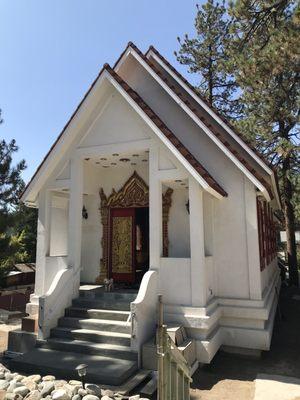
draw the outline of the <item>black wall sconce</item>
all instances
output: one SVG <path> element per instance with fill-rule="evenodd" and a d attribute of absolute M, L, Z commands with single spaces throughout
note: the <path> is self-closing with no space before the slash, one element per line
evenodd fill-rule
<path fill-rule="evenodd" d="M 88 213 L 86 208 L 83 204 L 82 213 L 82 218 L 87 219 L 88 219 Z"/>
<path fill-rule="evenodd" d="M 186 207 L 186 211 L 187 209 L 188 214 L 190 214 L 190 209 L 189 200 L 188 200 L 185 205 Z"/>

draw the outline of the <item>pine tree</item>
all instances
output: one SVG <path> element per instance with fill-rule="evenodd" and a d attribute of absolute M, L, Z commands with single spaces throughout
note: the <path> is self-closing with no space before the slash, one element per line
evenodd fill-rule
<path fill-rule="evenodd" d="M 3 278 L 15 263 L 33 261 L 35 256 L 35 250 L 36 214 L 35 210 L 29 210 L 25 209 L 24 205 L 19 204 L 19 196 L 24 187 L 24 183 L 21 176 L 22 171 L 27 167 L 24 160 L 13 166 L 13 156 L 18 150 L 15 140 L 11 140 L 8 144 L 5 140 L 1 140 L 0 143 L 0 287 Z M 0 123 L 2 122 L 0 110 Z"/>
<path fill-rule="evenodd" d="M 192 39 L 186 34 L 182 41 L 179 37 L 180 50 L 174 53 L 180 63 L 189 67 L 189 72 L 198 74 L 200 81 L 197 88 L 200 94 L 205 97 L 209 104 L 215 108 L 226 117 L 230 119 L 235 119 L 239 117 L 242 110 L 241 103 L 238 101 L 237 88 L 233 74 L 225 70 L 223 65 L 228 59 L 227 48 L 230 38 L 230 26 L 228 17 L 226 14 L 225 2 L 217 3 L 213 0 L 209 0 L 201 7 L 197 6 L 197 12 L 195 22 L 196 36 Z"/>
<path fill-rule="evenodd" d="M 244 105 L 244 118 L 238 122 L 239 129 L 250 138 L 278 168 L 287 238 L 287 250 L 290 280 L 292 284 L 298 285 L 297 255 L 295 237 L 295 208 L 296 199 L 299 195 L 299 127 L 300 59 L 299 48 L 300 10 L 295 1 L 265 0 L 236 0 L 231 5 L 230 12 L 233 18 L 231 27 L 235 39 L 231 42 L 230 55 L 226 66 L 229 71 L 235 71 L 236 79 L 243 93 L 241 99 Z"/>

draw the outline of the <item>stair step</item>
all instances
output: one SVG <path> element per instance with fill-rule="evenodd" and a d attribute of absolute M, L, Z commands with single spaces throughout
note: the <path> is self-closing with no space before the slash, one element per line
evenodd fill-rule
<path fill-rule="evenodd" d="M 130 311 L 111 310 L 103 309 L 84 308 L 76 307 L 70 307 L 66 309 L 65 314 L 66 317 L 74 317 L 81 318 L 83 317 L 97 319 L 114 320 L 123 321 L 127 321 L 130 315 Z"/>
<path fill-rule="evenodd" d="M 72 305 L 76 307 L 85 308 L 101 309 L 112 310 L 130 311 L 130 302 L 126 301 L 112 301 L 99 298 L 91 300 L 92 299 L 87 299 L 83 297 L 79 297 L 79 298 L 73 300 Z"/>
<path fill-rule="evenodd" d="M 140 370 L 127 381 L 118 388 L 118 393 L 123 396 L 127 395 L 140 385 L 151 375 L 152 371 L 148 370 Z"/>
<path fill-rule="evenodd" d="M 104 285 L 94 285 L 86 284 L 80 286 L 79 291 L 80 296 L 91 298 L 94 298 L 97 293 L 100 293 L 104 291 L 105 289 Z"/>
<path fill-rule="evenodd" d="M 88 354 L 106 356 L 129 360 L 137 361 L 137 353 L 131 350 L 130 347 L 113 344 L 103 343 L 95 343 L 87 341 L 80 340 L 76 340 L 61 338 L 49 338 L 46 340 L 38 340 L 37 345 L 38 347 L 47 348 L 55 350 L 61 350 L 67 352 L 72 352 Z"/>
<path fill-rule="evenodd" d="M 90 330 L 103 331 L 115 332 L 126 333 L 130 333 L 131 326 L 127 322 L 123 321 L 106 320 L 94 319 L 90 318 L 84 319 L 68 317 L 61 317 L 58 321 L 58 327 L 85 328 Z"/>
<path fill-rule="evenodd" d="M 126 346 L 130 346 L 131 340 L 131 335 L 126 333 L 112 332 L 102 331 L 98 331 L 87 329 L 77 329 L 66 327 L 58 327 L 51 329 L 50 337 L 55 337 L 71 339 L 81 340 L 98 343 L 105 343 L 121 345 Z"/>
<path fill-rule="evenodd" d="M 39 373 L 43 375 L 51 374 L 66 379 L 78 379 L 77 371 L 75 369 L 77 365 L 83 363 L 88 365 L 86 380 L 90 382 L 119 386 L 128 379 L 131 375 L 135 373 L 137 369 L 137 362 L 135 361 L 101 356 L 59 351 L 45 348 L 36 348 L 29 352 L 13 359 L 10 363 L 11 368 L 20 371 L 26 371 L 26 373 Z"/>
<path fill-rule="evenodd" d="M 98 291 L 95 293 L 93 298 L 96 300 L 102 300 L 111 302 L 126 301 L 130 303 L 131 302 L 135 300 L 137 296 L 137 292 L 126 292 L 118 291 L 112 292 Z M 86 293 L 82 293 L 80 290 L 80 298 L 87 298 Z"/>

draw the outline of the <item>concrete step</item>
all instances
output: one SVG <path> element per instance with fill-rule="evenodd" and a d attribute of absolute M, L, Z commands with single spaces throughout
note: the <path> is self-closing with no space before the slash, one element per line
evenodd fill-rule
<path fill-rule="evenodd" d="M 87 329 L 80 329 L 65 327 L 58 327 L 51 329 L 51 335 L 50 333 L 51 338 L 55 337 L 88 341 L 88 342 L 113 344 L 125 346 L 130 346 L 131 340 L 131 335 L 127 333 L 112 332 L 102 331 L 98 331 Z"/>
<path fill-rule="evenodd" d="M 80 297 L 78 298 L 73 300 L 72 305 L 76 307 L 85 308 L 102 309 L 111 310 L 126 311 L 130 311 L 130 302 L 126 301 L 121 301 L 119 300 L 117 301 L 112 298 L 111 300 L 102 298 L 88 299 L 84 297 Z"/>
<path fill-rule="evenodd" d="M 120 291 L 106 292 L 102 290 L 100 291 L 94 292 L 94 296 L 93 296 L 95 300 L 102 300 L 111 302 L 120 301 L 124 301 L 131 302 L 135 300 L 137 296 L 137 292 L 135 291 Z M 84 292 L 80 291 L 80 297 L 86 298 L 88 297 L 86 291 Z"/>
<path fill-rule="evenodd" d="M 98 319 L 87 318 L 83 319 L 70 317 L 61 317 L 58 321 L 58 326 L 61 327 L 80 328 L 84 328 L 90 330 L 113 332 L 126 333 L 130 333 L 131 328 L 130 324 L 125 321 L 104 320 Z"/>
<path fill-rule="evenodd" d="M 102 383 L 108 385 L 120 386 L 124 382 L 137 371 L 137 363 L 136 361 L 85 354 L 59 351 L 46 348 L 37 348 L 25 354 L 15 358 L 10 363 L 10 367 L 14 370 L 19 371 L 23 371 L 29 374 L 34 373 L 39 373 L 42 375 L 50 374 L 63 379 L 79 379 L 75 369 L 77 365 L 83 363 L 88 365 L 87 371 L 86 382 Z"/>
<path fill-rule="evenodd" d="M 80 340 L 76 340 L 60 338 L 49 338 L 45 340 L 37 340 L 37 347 L 46 348 L 57 350 L 95 355 L 99 355 L 118 358 L 128 360 L 137 361 L 138 354 L 129 348 L 131 347 L 112 344 L 104 343 L 94 343 L 86 341 Z"/>
<path fill-rule="evenodd" d="M 86 308 L 74 307 L 70 307 L 65 310 L 65 316 L 67 317 L 84 318 L 103 319 L 108 320 L 127 321 L 130 315 L 130 311 L 109 310 L 101 309 Z"/>
<path fill-rule="evenodd" d="M 132 376 L 129 380 L 120 386 L 117 390 L 118 394 L 125 396 L 127 399 L 126 395 L 130 394 L 128 393 L 133 393 L 133 391 L 139 392 L 138 387 L 144 383 L 151 376 L 152 372 L 153 371 L 147 370 L 139 370 L 136 374 Z"/>
<path fill-rule="evenodd" d="M 79 291 L 80 296 L 84 297 L 93 298 L 99 293 L 103 292 L 105 289 L 104 285 L 94 285 L 86 284 L 80 286 Z"/>

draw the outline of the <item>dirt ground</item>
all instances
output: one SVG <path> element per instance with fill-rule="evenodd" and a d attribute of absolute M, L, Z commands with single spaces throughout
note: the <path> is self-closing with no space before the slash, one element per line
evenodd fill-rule
<path fill-rule="evenodd" d="M 226 353 L 219 351 L 210 365 L 198 369 L 193 377 L 191 396 L 191 400 L 230 400 L 234 399 L 241 400 L 253 400 L 254 396 L 255 386 L 254 380 L 259 373 L 289 376 L 292 377 L 300 377 L 300 296 L 296 299 L 292 297 L 300 295 L 300 289 L 282 287 L 280 298 L 280 307 L 283 318 L 280 320 L 278 310 L 276 317 L 273 336 L 270 351 L 262 353 L 261 358 L 250 358 Z"/>
<path fill-rule="evenodd" d="M 8 342 L 8 335 L 9 331 L 20 329 L 21 325 L 21 320 L 19 319 L 18 319 L 10 321 L 8 324 L 0 324 L 0 359 L 2 354 L 7 348 Z"/>

